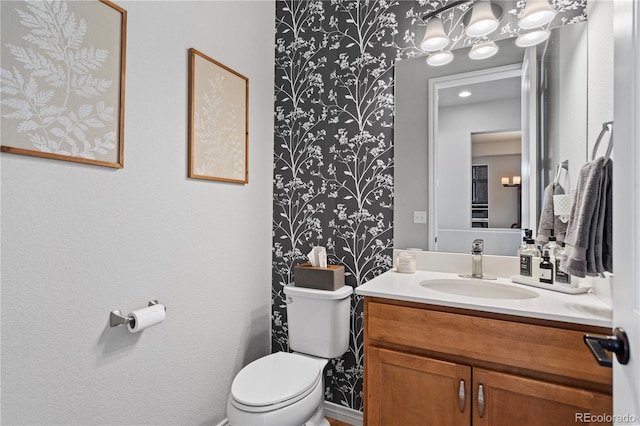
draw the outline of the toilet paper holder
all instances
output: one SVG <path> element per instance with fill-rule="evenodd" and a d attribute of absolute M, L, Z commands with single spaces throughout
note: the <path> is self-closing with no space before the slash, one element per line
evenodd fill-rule
<path fill-rule="evenodd" d="M 122 314 L 120 310 L 110 311 L 110 327 L 114 327 L 127 324 L 133 320 L 133 317 L 126 316 Z M 148 306 L 153 306 L 159 304 L 158 300 L 152 300 L 148 302 Z M 166 305 L 164 309 L 166 312 Z"/>

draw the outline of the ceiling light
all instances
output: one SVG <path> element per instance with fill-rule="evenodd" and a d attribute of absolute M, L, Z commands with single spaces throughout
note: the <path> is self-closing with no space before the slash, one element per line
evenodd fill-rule
<path fill-rule="evenodd" d="M 527 0 L 527 2 L 522 15 L 518 23 L 519 27 L 523 29 L 530 29 L 542 26 L 552 21 L 555 16 L 556 12 L 550 4 L 548 0 Z"/>
<path fill-rule="evenodd" d="M 472 93 L 471 92 L 467 90 L 462 90 L 464 91 L 459 92 L 458 96 L 462 98 L 465 98 L 471 96 Z"/>
<path fill-rule="evenodd" d="M 518 47 L 527 47 L 534 46 L 541 43 L 545 41 L 549 38 L 550 34 L 549 30 L 540 30 L 522 34 L 518 36 L 515 42 Z"/>
<path fill-rule="evenodd" d="M 426 26 L 425 35 L 420 45 L 423 50 L 428 52 L 440 50 L 446 47 L 449 43 L 449 39 L 444 30 L 442 20 L 439 18 L 435 18 L 428 21 Z"/>
<path fill-rule="evenodd" d="M 443 51 L 430 54 L 427 59 L 427 63 L 432 66 L 440 66 L 445 65 L 449 63 L 453 60 L 454 56 L 451 51 Z"/>
<path fill-rule="evenodd" d="M 477 60 L 485 59 L 495 55 L 499 49 L 497 45 L 493 41 L 490 41 L 478 44 L 477 44 L 472 47 L 469 53 L 469 57 L 472 59 Z"/>
<path fill-rule="evenodd" d="M 482 37 L 488 35 L 499 27 L 499 21 L 494 14 L 492 6 L 489 0 L 482 0 L 474 5 L 472 9 L 469 21 L 466 27 L 466 34 L 470 37 Z M 500 7 L 500 14 L 502 10 Z"/>

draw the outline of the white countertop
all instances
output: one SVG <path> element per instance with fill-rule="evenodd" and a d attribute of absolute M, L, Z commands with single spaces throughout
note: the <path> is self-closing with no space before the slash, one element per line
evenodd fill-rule
<path fill-rule="evenodd" d="M 612 309 L 594 295 L 589 293 L 574 295 L 513 283 L 507 278 L 499 278 L 491 282 L 512 286 L 539 294 L 536 298 L 522 299 L 503 299 L 463 296 L 427 288 L 420 285 L 423 280 L 444 279 L 464 279 L 455 274 L 447 272 L 435 272 L 419 270 L 412 274 L 397 273 L 395 269 L 386 272 L 379 276 L 356 288 L 355 292 L 360 295 L 437 305 L 525 317 L 612 328 Z"/>

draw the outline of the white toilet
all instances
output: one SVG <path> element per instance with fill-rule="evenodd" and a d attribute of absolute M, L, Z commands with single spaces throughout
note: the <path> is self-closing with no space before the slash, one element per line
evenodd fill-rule
<path fill-rule="evenodd" d="M 237 374 L 232 384 L 227 406 L 228 420 L 231 426 L 322 426 L 329 425 L 324 416 L 324 399 L 323 370 L 329 359 L 342 355 L 348 348 L 350 325 L 350 298 L 352 287 L 346 286 L 334 291 L 319 290 L 290 286 L 286 286 L 283 291 L 286 295 L 289 344 L 294 353 L 280 352 L 268 355 L 249 364 Z"/>

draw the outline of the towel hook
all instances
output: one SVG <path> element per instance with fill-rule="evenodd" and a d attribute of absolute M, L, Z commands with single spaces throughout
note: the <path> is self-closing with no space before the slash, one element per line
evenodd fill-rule
<path fill-rule="evenodd" d="M 567 159 L 558 164 L 557 169 L 553 184 L 556 185 L 559 183 L 560 176 L 563 169 L 566 170 L 567 176 L 568 179 L 569 165 L 569 160 Z"/>
<path fill-rule="evenodd" d="M 610 133 L 608 146 L 604 158 L 604 165 L 609 159 L 610 155 L 613 148 L 613 121 L 609 121 L 604 123 L 601 131 L 596 141 L 592 154 L 592 161 L 594 160 L 600 143 L 602 139 L 607 132 Z"/>

